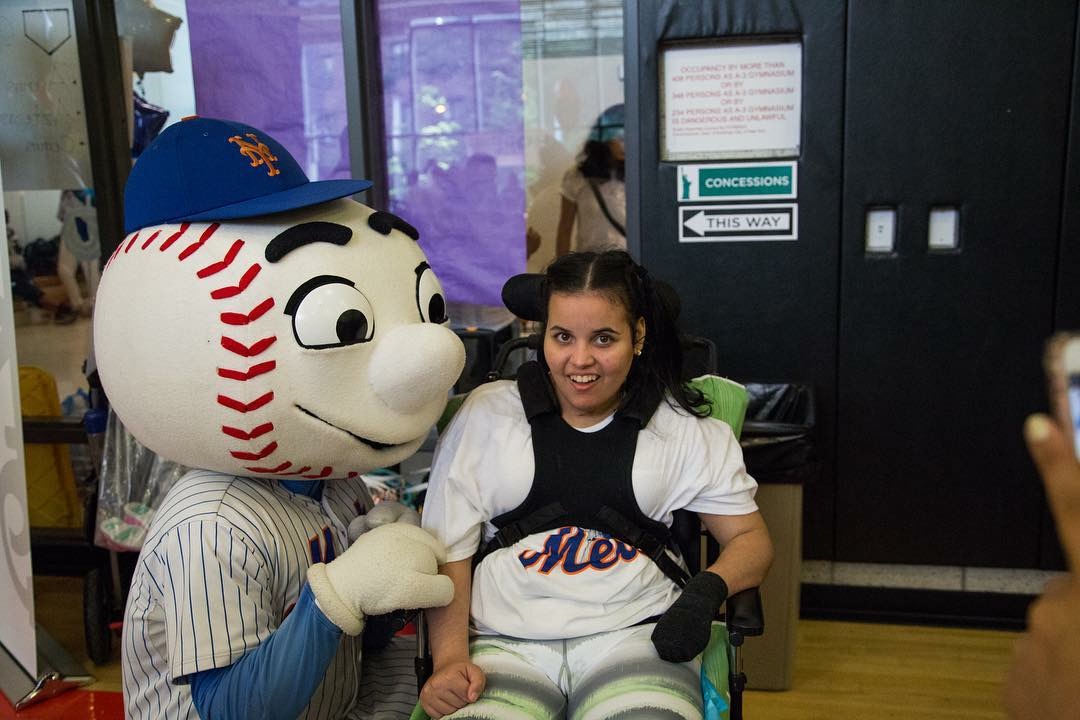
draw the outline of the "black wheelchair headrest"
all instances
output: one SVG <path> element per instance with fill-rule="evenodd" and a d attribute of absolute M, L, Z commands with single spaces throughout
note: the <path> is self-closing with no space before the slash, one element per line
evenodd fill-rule
<path fill-rule="evenodd" d="M 504 284 L 501 294 L 504 305 L 516 316 L 527 321 L 539 321 L 543 319 L 544 312 L 543 286 L 544 275 L 536 273 L 523 273 L 511 277 Z M 681 302 L 677 293 L 672 286 L 661 280 L 653 278 L 652 282 L 657 293 L 669 309 L 673 318 L 677 318 L 681 312 Z"/>
<path fill-rule="evenodd" d="M 501 294 L 503 302 L 507 309 L 519 318 L 529 321 L 540 321 L 543 317 L 543 297 L 542 284 L 544 275 L 536 273 L 523 273 L 511 277 L 504 283 Z"/>

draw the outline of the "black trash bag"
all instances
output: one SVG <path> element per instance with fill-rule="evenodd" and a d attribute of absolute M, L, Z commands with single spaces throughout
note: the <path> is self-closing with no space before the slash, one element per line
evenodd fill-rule
<path fill-rule="evenodd" d="M 57 270 L 59 247 L 59 236 L 49 239 L 39 238 L 28 244 L 23 248 L 22 252 L 28 274 L 33 277 L 55 275 Z"/>
<path fill-rule="evenodd" d="M 381 615 L 366 616 L 362 636 L 362 648 L 364 652 L 379 652 L 385 649 L 390 643 L 394 635 L 415 619 L 417 610 L 397 610 Z"/>
<path fill-rule="evenodd" d="M 748 403 L 741 439 L 747 471 L 758 483 L 781 484 L 804 484 L 814 481 L 818 472 L 818 464 L 813 439 L 815 423 L 815 405 L 811 386 L 797 383 L 747 383 Z"/>

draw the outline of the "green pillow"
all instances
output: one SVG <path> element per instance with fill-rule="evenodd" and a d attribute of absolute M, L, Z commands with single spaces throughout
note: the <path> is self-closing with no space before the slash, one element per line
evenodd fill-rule
<path fill-rule="evenodd" d="M 688 385 L 699 390 L 711 404 L 711 416 L 724 421 L 728 423 L 737 439 L 741 436 L 744 418 L 748 403 L 748 396 L 744 386 L 731 380 L 714 375 L 704 375 L 690 381 Z"/>

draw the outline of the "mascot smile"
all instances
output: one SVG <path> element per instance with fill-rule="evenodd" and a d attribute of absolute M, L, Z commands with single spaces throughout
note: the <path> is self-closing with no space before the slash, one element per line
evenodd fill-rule
<path fill-rule="evenodd" d="M 135 574 L 125 616 L 123 650 L 125 700 L 129 717 L 298 717 L 343 717 L 356 702 L 363 617 L 402 608 L 446 605 L 452 592 L 447 579 L 436 574 L 444 552 L 437 542 L 407 522 L 378 526 L 349 546 L 349 525 L 373 508 L 359 473 L 397 463 L 416 451 L 445 406 L 448 391 L 464 367 L 464 347 L 449 329 L 442 287 L 417 244 L 417 231 L 404 220 L 346 198 L 371 186 L 363 180 L 310 182 L 288 152 L 268 135 L 244 124 L 194 117 L 169 127 L 140 157 L 125 188 L 125 238 L 107 263 L 97 297 L 94 338 L 98 369 L 111 406 L 135 438 L 160 455 L 196 469 L 172 488 L 151 524 Z M 298 670 L 293 652 L 307 658 Z"/>

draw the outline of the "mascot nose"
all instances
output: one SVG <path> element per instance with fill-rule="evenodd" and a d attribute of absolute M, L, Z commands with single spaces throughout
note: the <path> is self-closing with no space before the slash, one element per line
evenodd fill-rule
<path fill-rule="evenodd" d="M 371 369 L 371 383 L 378 397 L 391 408 L 402 413 L 414 412 L 437 400 L 444 400 L 447 393 L 459 377 L 465 362 L 464 346 L 455 334 L 445 327 L 433 324 L 411 324 L 394 328 L 378 342 L 373 354 Z"/>

